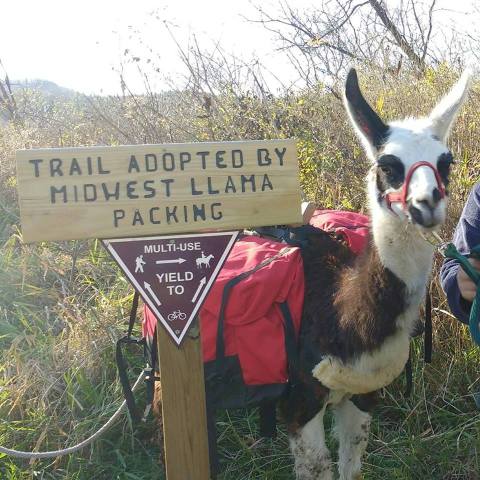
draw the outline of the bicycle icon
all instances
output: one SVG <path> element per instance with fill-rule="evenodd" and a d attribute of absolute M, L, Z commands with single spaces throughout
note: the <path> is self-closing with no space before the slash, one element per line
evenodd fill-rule
<path fill-rule="evenodd" d="M 174 311 L 167 316 L 168 321 L 172 322 L 176 320 L 185 320 L 187 315 L 179 310 L 176 311 Z"/>

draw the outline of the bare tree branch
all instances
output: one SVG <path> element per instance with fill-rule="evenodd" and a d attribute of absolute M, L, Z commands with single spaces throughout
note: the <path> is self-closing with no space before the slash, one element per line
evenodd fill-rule
<path fill-rule="evenodd" d="M 392 22 L 387 12 L 385 7 L 380 4 L 377 0 L 369 0 L 370 4 L 375 11 L 387 30 L 391 33 L 397 44 L 405 54 L 420 71 L 425 70 L 426 66 L 424 61 L 422 59 L 414 50 L 397 28 Z"/>

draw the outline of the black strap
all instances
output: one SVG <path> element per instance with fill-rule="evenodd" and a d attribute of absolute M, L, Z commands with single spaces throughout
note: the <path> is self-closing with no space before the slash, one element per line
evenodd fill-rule
<path fill-rule="evenodd" d="M 290 310 L 287 302 L 282 302 L 279 305 L 283 318 L 285 343 L 285 347 L 287 358 L 289 381 L 291 387 L 299 382 L 298 366 L 298 351 L 296 334 L 294 325 Z M 259 415 L 260 413 L 260 436 L 274 439 L 276 435 L 276 427 L 277 423 L 276 412 L 277 401 L 275 400 L 260 403 Z"/>
<path fill-rule="evenodd" d="M 130 338 L 132 334 L 136 318 L 138 308 L 139 298 L 139 294 L 136 290 L 132 301 L 132 305 L 130 313 L 128 330 L 127 335 L 128 338 Z"/>
<path fill-rule="evenodd" d="M 266 401 L 261 403 L 259 408 L 260 424 L 260 436 L 267 438 L 276 438 L 276 427 L 277 423 L 276 412 L 276 400 L 272 400 L 270 401 Z"/>
<path fill-rule="evenodd" d="M 411 352 L 411 348 L 409 351 L 409 356 L 406 364 L 405 367 L 406 389 L 405 388 L 404 396 L 408 398 L 411 394 L 413 386 L 413 378 L 412 365 Z"/>
<path fill-rule="evenodd" d="M 432 326 L 432 314 L 431 293 L 430 284 L 427 289 L 426 295 L 425 306 L 425 320 L 424 343 L 424 361 L 427 363 L 431 363 L 432 359 L 433 329 Z"/>
<path fill-rule="evenodd" d="M 226 364 L 225 359 L 224 327 L 225 319 L 225 312 L 231 290 L 240 282 L 265 266 L 270 264 L 290 251 L 291 247 L 286 247 L 275 255 L 263 261 L 250 270 L 242 273 L 227 282 L 223 290 L 217 329 L 216 348 L 216 359 L 215 363 L 217 376 L 221 379 L 224 375 L 224 369 Z"/>
<path fill-rule="evenodd" d="M 284 320 L 284 327 L 285 345 L 287 357 L 289 377 L 289 383 L 293 386 L 299 383 L 299 368 L 298 351 L 297 338 L 294 324 L 287 301 L 279 304 Z"/>
<path fill-rule="evenodd" d="M 129 325 L 127 335 L 119 339 L 116 344 L 116 361 L 119 378 L 127 405 L 130 414 L 133 422 L 138 422 L 140 418 L 128 377 L 126 364 L 123 353 L 123 344 L 140 343 L 142 341 L 132 337 L 132 333 L 138 307 L 139 298 L 139 294 L 135 291 L 130 314 Z"/>

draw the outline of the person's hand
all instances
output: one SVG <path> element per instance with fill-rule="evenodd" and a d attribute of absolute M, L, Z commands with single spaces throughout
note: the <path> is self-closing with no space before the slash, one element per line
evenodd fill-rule
<path fill-rule="evenodd" d="M 457 275 L 457 280 L 460 292 L 462 297 L 469 302 L 473 302 L 476 294 L 477 287 L 475 284 L 460 266 Z M 480 260 L 469 258 L 469 261 L 475 268 L 480 274 Z"/>

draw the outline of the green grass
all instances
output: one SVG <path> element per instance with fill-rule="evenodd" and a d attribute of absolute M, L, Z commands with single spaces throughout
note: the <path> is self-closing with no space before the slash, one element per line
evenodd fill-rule
<path fill-rule="evenodd" d="M 418 357 L 420 341 L 415 340 L 417 356 L 414 362 L 414 377 L 415 387 L 411 397 L 406 399 L 403 395 L 404 381 L 400 378 L 384 392 L 383 398 L 373 417 L 371 437 L 364 463 L 364 479 L 369 480 L 418 480 L 422 479 L 443 480 L 451 479 L 476 480 L 480 471 L 480 411 L 476 407 L 472 395 L 468 390 L 468 375 L 462 376 L 461 365 L 453 364 L 448 376 L 439 364 L 442 353 L 436 350 L 433 364 L 424 366 L 423 359 Z M 254 412 L 246 412 L 223 413 L 218 423 L 221 458 L 224 473 L 221 479 L 292 479 L 292 460 L 288 453 L 288 438 L 282 425 L 275 441 L 267 440 L 257 445 L 253 442 L 257 439 L 257 419 Z M 334 459 L 337 445 L 331 434 L 328 440 Z M 331 416 L 327 414 L 325 424 L 328 432 L 332 422 Z M 477 366 L 479 357 L 477 352 L 476 357 Z"/>
<path fill-rule="evenodd" d="M 122 398 L 114 363 L 114 340 L 122 334 L 132 292 L 97 241 L 49 246 L 55 253 L 52 269 L 45 267 L 45 245 L 26 247 L 10 236 L 0 251 L 0 315 L 0 343 L 2 347 L 0 376 L 0 444 L 21 449 L 55 449 L 74 444 L 88 436 L 108 419 Z M 410 399 L 403 396 L 404 380 L 400 378 L 384 392 L 382 401 L 374 416 L 372 431 L 364 466 L 364 479 L 452 479 L 475 480 L 480 470 L 480 411 L 476 408 L 472 394 L 480 389 L 478 374 L 480 353 L 470 342 L 466 330 L 444 313 L 445 304 L 439 304 L 434 315 L 436 338 L 432 365 L 423 365 L 422 344 L 417 338 L 414 345 L 414 390 Z M 155 421 L 151 418 L 148 424 L 133 428 L 126 415 L 114 428 L 92 446 L 77 454 L 49 461 L 26 462 L 4 457 L 0 459 L 0 479 L 163 479 Z M 291 458 L 285 428 L 280 424 L 277 439 L 258 442 L 257 411 L 225 411 L 218 416 L 219 447 L 222 470 L 220 480 L 259 479 L 293 479 Z M 132 381 L 142 365 L 140 355 L 130 353 Z M 336 443 L 330 435 L 329 441 L 335 459 Z M 332 421 L 328 414 L 326 420 L 327 432 Z M 78 294 L 71 294 L 74 284 Z"/>
<path fill-rule="evenodd" d="M 15 188 L 15 169 L 11 158 L 15 150 L 23 147 L 126 143 L 112 126 L 119 125 L 135 143 L 217 139 L 298 137 L 302 184 L 307 197 L 326 207 L 364 208 L 363 178 L 368 167 L 346 119 L 342 104 L 319 88 L 263 100 L 240 92 L 232 92 L 230 85 L 214 99 L 208 121 L 199 116 L 204 101 L 203 94 L 177 92 L 171 104 L 161 106 L 161 112 L 144 108 L 152 98 L 102 99 L 98 105 L 111 121 L 106 123 L 83 103 L 56 106 L 49 119 L 33 114 L 21 125 L 0 125 L 0 444 L 11 448 L 44 450 L 62 448 L 77 443 L 102 426 L 123 399 L 114 364 L 114 345 L 125 329 L 133 291 L 97 240 L 22 245 Z M 414 390 L 410 399 L 403 398 L 404 381 L 402 377 L 385 390 L 382 402 L 375 414 L 364 467 L 365 480 L 479 480 L 480 465 L 480 414 L 471 395 L 480 390 L 480 350 L 472 345 L 465 328 L 452 318 L 437 281 L 433 288 L 435 342 L 432 365 L 423 365 L 421 340 L 414 341 Z M 0 456 L 0 479 L 17 480 L 163 479 L 155 421 L 134 428 L 126 415 L 101 439 L 78 454 L 49 461 L 28 462 Z M 257 412 L 234 411 L 221 413 L 218 418 L 219 449 L 222 472 L 219 480 L 294 479 L 285 428 L 280 424 L 277 439 L 258 442 Z M 408 76 L 385 81 L 381 75 L 369 77 L 367 93 L 374 105 L 379 98 L 387 118 L 423 114 L 430 109 L 437 97 L 451 84 L 452 76 L 439 73 L 419 80 Z M 449 239 L 470 187 L 478 180 L 478 96 L 473 95 L 454 129 L 451 144 L 458 160 L 452 190 L 451 218 L 443 235 Z M 130 353 L 132 381 L 141 367 L 141 356 Z M 142 116 L 147 115 L 157 130 L 146 139 Z M 281 122 L 273 129 L 272 120 L 281 112 Z M 335 438 L 327 437 L 335 459 Z M 325 424 L 330 428 L 332 420 L 328 413 Z M 38 97 L 39 111 L 47 111 Z"/>

